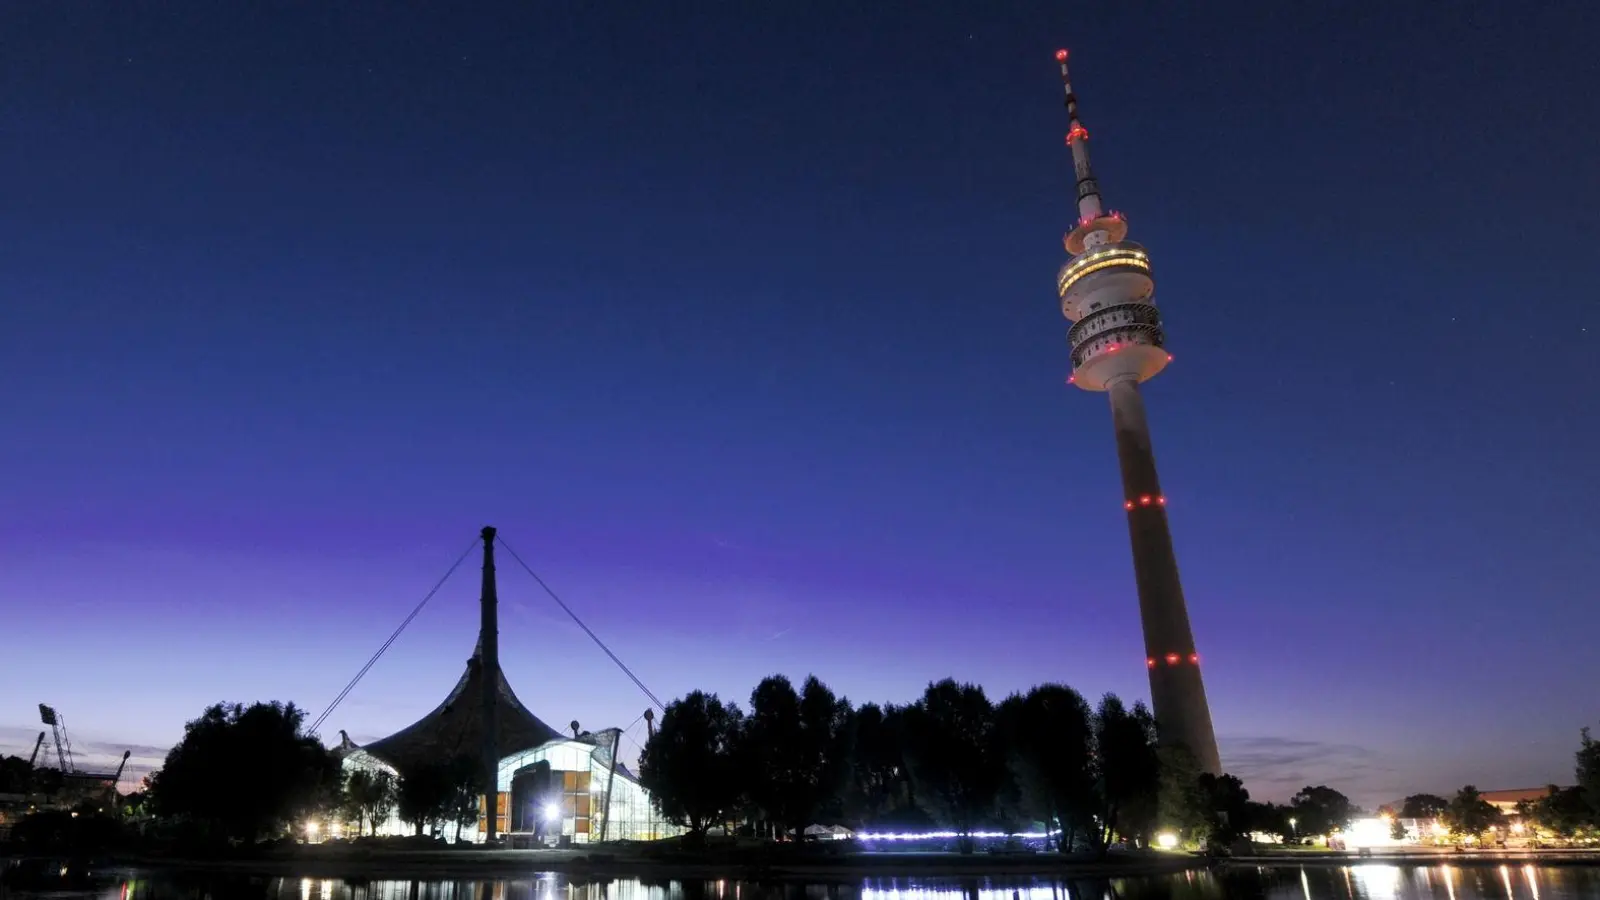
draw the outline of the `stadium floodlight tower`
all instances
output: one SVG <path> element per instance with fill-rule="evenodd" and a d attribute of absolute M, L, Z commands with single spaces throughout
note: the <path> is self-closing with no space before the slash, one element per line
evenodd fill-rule
<path fill-rule="evenodd" d="M 1166 515 L 1166 500 L 1159 482 L 1139 384 L 1161 372 L 1172 358 L 1166 350 L 1146 248 L 1125 239 L 1129 226 L 1120 212 L 1106 210 L 1088 158 L 1088 131 L 1081 122 L 1068 73 L 1068 50 L 1057 51 L 1070 127 L 1066 138 L 1074 163 L 1079 219 L 1063 240 L 1072 259 L 1060 269 L 1057 284 L 1063 315 L 1074 323 L 1068 333 L 1073 371 L 1070 382 L 1084 390 L 1109 393 L 1131 542 L 1153 708 L 1162 742 L 1186 746 L 1204 773 L 1222 774 L 1219 756 Z"/>

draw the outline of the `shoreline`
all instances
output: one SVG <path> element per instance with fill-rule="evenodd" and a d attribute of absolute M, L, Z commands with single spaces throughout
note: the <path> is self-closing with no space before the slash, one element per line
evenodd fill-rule
<path fill-rule="evenodd" d="M 151 871 L 176 871 L 265 876 L 381 880 L 405 878 L 447 880 L 518 876 L 557 871 L 575 879 L 635 878 L 645 880 L 857 881 L 864 878 L 1058 877 L 1111 878 L 1166 875 L 1209 867 L 1209 860 L 1181 853 L 1101 860 L 1034 854 L 1005 856 L 922 853 L 853 854 L 846 856 L 783 858 L 779 856 L 709 855 L 678 858 L 552 850 L 462 850 L 458 851 L 375 851 L 367 853 L 297 854 L 276 857 L 203 859 L 113 853 L 107 857 L 113 865 Z"/>
<path fill-rule="evenodd" d="M 653 854 L 575 850 L 372 850 L 310 851 L 210 858 L 142 853 L 109 853 L 99 856 L 103 866 L 155 873 L 192 873 L 228 876 L 339 879 L 353 882 L 406 879 L 441 881 L 513 878 L 557 872 L 578 883 L 632 878 L 647 882 L 741 880 L 745 881 L 858 883 L 864 880 L 920 878 L 937 879 L 1103 879 L 1162 876 L 1209 869 L 1282 868 L 1334 868 L 1370 865 L 1471 868 L 1516 866 L 1563 867 L 1600 867 L 1600 851 L 1503 851 L 1467 853 L 1415 851 L 1363 855 L 1339 852 L 1259 854 L 1211 859 L 1186 853 L 1160 852 L 1097 858 L 1048 854 L 961 854 L 929 852 L 818 854 L 760 853 Z"/>
<path fill-rule="evenodd" d="M 1600 851 L 1583 849 L 1506 850 L 1455 852 L 1447 849 L 1431 850 L 1414 849 L 1386 852 L 1374 852 L 1366 856 L 1345 852 L 1259 854 L 1225 857 L 1218 860 L 1221 867 L 1310 867 L 1319 868 L 1364 865 L 1425 866 L 1444 866 L 1456 868 L 1471 868 L 1515 866 L 1563 867 L 1600 866 Z"/>

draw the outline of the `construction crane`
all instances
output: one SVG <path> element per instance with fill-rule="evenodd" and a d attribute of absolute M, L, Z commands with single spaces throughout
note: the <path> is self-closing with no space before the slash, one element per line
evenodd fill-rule
<path fill-rule="evenodd" d="M 29 760 L 29 770 L 31 771 L 34 767 L 41 747 L 47 732 L 41 731 L 38 736 L 35 746 Z"/>
<path fill-rule="evenodd" d="M 56 710 L 42 702 L 39 706 L 41 723 L 52 728 L 60 771 L 65 775 L 73 771 L 72 764 L 71 746 L 65 730 L 64 719 Z"/>

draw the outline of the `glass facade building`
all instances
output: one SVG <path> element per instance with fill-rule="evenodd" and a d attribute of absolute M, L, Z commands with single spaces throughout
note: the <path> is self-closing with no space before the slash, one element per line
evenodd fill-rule
<path fill-rule="evenodd" d="M 683 830 L 663 821 L 653 809 L 649 796 L 632 773 L 622 766 L 611 767 L 611 731 L 553 742 L 502 759 L 498 771 L 498 788 L 506 799 L 507 815 L 503 821 L 509 833 L 566 839 L 578 844 L 607 840 L 651 840 L 681 834 Z"/>
<path fill-rule="evenodd" d="M 683 829 L 663 820 L 653 807 L 648 793 L 625 765 L 611 769 L 611 731 L 554 741 L 501 759 L 498 769 L 499 815 L 498 831 L 519 847 L 566 843 L 581 844 L 620 840 L 639 841 L 682 835 Z M 363 749 L 352 749 L 343 754 L 342 765 L 345 774 L 360 770 L 388 773 L 398 780 L 402 776 L 393 766 Z M 392 812 L 384 822 L 366 823 L 362 833 L 384 836 L 413 835 L 416 829 Z M 422 833 L 452 840 L 481 841 L 485 823 L 480 819 L 479 827 L 462 829 L 447 823 L 437 831 L 425 826 Z M 357 822 L 328 823 L 318 837 L 356 837 Z"/>

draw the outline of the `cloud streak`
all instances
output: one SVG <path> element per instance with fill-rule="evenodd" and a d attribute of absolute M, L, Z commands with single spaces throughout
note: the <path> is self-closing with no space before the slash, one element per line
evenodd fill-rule
<path fill-rule="evenodd" d="M 1242 779 L 1259 799 L 1285 800 L 1307 785 L 1328 784 L 1338 789 L 1340 785 L 1361 782 L 1366 790 L 1376 795 L 1398 788 L 1394 769 L 1376 752 L 1357 744 L 1269 736 L 1223 736 L 1219 741 L 1228 772 Z M 1355 798 L 1365 802 L 1373 798 Z"/>

